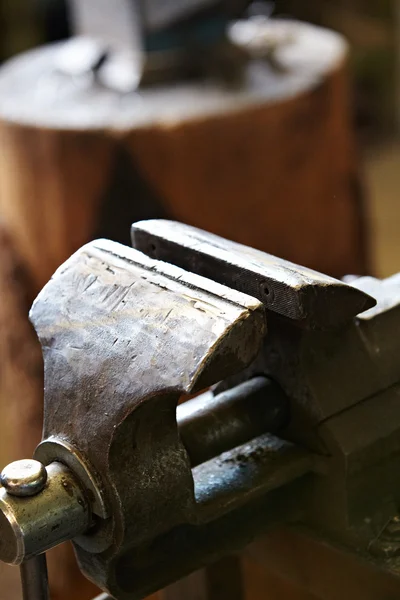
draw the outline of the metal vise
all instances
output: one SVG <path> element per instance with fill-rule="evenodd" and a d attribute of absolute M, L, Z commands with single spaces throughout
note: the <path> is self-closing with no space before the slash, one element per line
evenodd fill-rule
<path fill-rule="evenodd" d="M 86 245 L 61 266 L 33 304 L 31 318 L 43 348 L 45 368 L 45 411 L 43 440 L 35 452 L 35 460 L 12 463 L 2 472 L 0 494 L 0 560 L 21 565 L 26 598 L 34 587 L 38 598 L 45 597 L 44 562 L 36 557 L 67 539 L 73 540 L 79 564 L 84 574 L 117 600 L 140 599 L 208 563 L 241 548 L 277 522 L 297 525 L 397 575 L 399 542 L 394 533 L 400 499 L 400 342 L 395 330 L 400 311 L 400 276 L 381 281 L 368 277 L 351 280 L 349 284 L 187 226 L 167 221 L 146 221 L 132 225 L 133 249 L 103 239 Z M 197 396 L 179 404 L 186 395 Z"/>

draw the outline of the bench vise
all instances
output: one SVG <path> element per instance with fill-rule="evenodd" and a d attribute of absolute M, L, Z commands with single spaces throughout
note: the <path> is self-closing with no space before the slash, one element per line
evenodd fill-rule
<path fill-rule="evenodd" d="M 132 225 L 132 249 L 104 239 L 87 244 L 60 267 L 35 301 L 30 315 L 43 349 L 45 373 L 43 440 L 35 451 L 34 460 L 13 462 L 1 473 L 0 504 L 0 560 L 21 566 L 25 598 L 47 598 L 44 552 L 65 540 L 73 540 L 81 571 L 112 597 L 121 600 L 137 600 L 232 552 L 236 552 L 277 523 L 291 523 L 395 575 L 399 574 L 400 430 L 400 339 L 396 332 L 400 311 L 400 275 L 381 281 L 368 276 L 343 282 L 182 224 L 165 221 L 145 221 Z"/>

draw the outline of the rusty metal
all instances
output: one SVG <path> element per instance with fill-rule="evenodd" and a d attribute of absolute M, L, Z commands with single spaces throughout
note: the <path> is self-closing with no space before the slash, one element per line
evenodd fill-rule
<path fill-rule="evenodd" d="M 45 402 L 44 439 L 36 454 L 51 471 L 60 460 L 86 500 L 85 522 L 78 527 L 63 522 L 64 537 L 73 538 L 80 568 L 104 590 L 119 600 L 137 600 L 239 549 L 279 522 L 310 531 L 397 577 L 400 571 L 398 526 L 400 491 L 397 474 L 400 451 L 400 342 L 395 334 L 400 316 L 400 276 L 381 281 L 369 277 L 352 280 L 350 285 L 181 224 L 150 221 L 133 225 L 134 250 L 108 241 L 92 242 L 73 255 L 57 272 L 35 301 L 30 315 L 43 347 L 45 367 Z M 35 497 L 15 498 L 0 490 L 4 510 L 0 515 L 0 552 L 10 562 L 19 562 L 25 554 L 15 551 L 15 533 L 6 507 L 17 501 L 26 509 L 46 495 L 47 486 Z M 177 407 L 182 394 L 196 394 L 211 386 L 209 390 Z M 23 516 L 15 510 L 14 522 L 19 526 Z"/>
<path fill-rule="evenodd" d="M 237 447 L 193 469 L 195 496 L 201 521 L 208 522 L 234 510 L 272 490 L 280 488 L 303 475 L 318 470 L 312 454 L 290 443 L 268 434 L 256 438 L 245 444 Z"/>
<path fill-rule="evenodd" d="M 287 398 L 277 384 L 265 377 L 257 376 L 221 393 L 207 392 L 178 406 L 177 411 L 177 418 L 180 436 L 190 458 L 191 466 L 193 467 L 242 444 L 266 432 L 276 433 L 289 423 L 289 404 Z"/>

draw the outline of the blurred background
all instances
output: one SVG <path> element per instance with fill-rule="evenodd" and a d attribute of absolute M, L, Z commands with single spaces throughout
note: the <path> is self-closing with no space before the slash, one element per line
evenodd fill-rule
<path fill-rule="evenodd" d="M 397 241 L 397 208 L 396 189 L 398 173 L 397 163 L 400 122 L 400 71 L 399 67 L 400 45 L 400 7 L 397 0 L 308 0 L 304 3 L 293 0 L 277 0 L 267 3 L 277 16 L 292 17 L 332 29 L 343 34 L 350 45 L 349 68 L 352 105 L 352 117 L 365 187 L 371 267 L 377 275 L 387 275 L 397 270 L 400 250 Z M 66 0 L 0 0 L 0 57 L 3 62 L 15 55 L 40 45 L 65 38 L 70 35 L 72 27 Z"/>
<path fill-rule="evenodd" d="M 69 38 L 76 29 L 66 0 L 0 0 L 0 327 L 0 416 L 4 432 L 0 440 L 0 464 L 31 454 L 40 437 L 42 417 L 42 354 L 26 317 L 31 302 L 59 264 L 83 243 L 101 235 L 129 244 L 129 223 L 142 218 L 164 217 L 181 220 L 338 277 L 351 273 L 385 277 L 400 270 L 399 220 L 400 144 L 400 0 L 281 0 L 241 4 L 231 17 L 258 15 L 268 20 L 267 30 L 233 31 L 239 41 L 239 53 L 223 44 L 204 53 L 206 60 L 197 62 L 193 73 L 168 74 L 130 93 L 102 88 L 99 82 L 81 78 L 82 72 L 56 74 L 52 60 L 60 46 L 46 46 Z M 91 598 L 95 588 L 78 580 L 70 552 L 62 550 L 50 558 L 54 599 Z M 15 600 L 20 589 L 15 571 L 0 566 L 0 600 Z M 309 599 L 284 584 L 270 580 L 268 600 Z M 247 564 L 249 599 L 264 598 L 255 567 Z M 188 31 L 197 32 L 195 19 L 186 18 L 167 32 L 186 42 Z M 268 48 L 259 60 L 257 35 Z M 148 36 L 149 44 L 162 45 L 164 38 Z M 274 23 L 290 23 L 289 30 Z M 209 9 L 200 19 L 211 19 Z"/>
<path fill-rule="evenodd" d="M 350 68 L 353 122 L 357 138 L 357 143 L 365 186 L 370 254 L 374 273 L 379 276 L 387 276 L 398 271 L 399 253 L 397 226 L 399 222 L 398 174 L 399 154 L 398 136 L 400 124 L 399 105 L 399 32 L 400 4 L 395 1 L 342 0 L 322 1 L 276 3 L 285 12 L 341 32 L 350 44 Z"/>

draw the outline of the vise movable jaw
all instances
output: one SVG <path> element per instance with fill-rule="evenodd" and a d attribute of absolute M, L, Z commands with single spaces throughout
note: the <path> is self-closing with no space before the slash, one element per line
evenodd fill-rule
<path fill-rule="evenodd" d="M 31 318 L 43 348 L 45 371 L 45 410 L 43 440 L 35 452 L 36 462 L 15 463 L 2 472 L 0 495 L 0 559 L 27 567 L 36 556 L 67 539 L 73 539 L 81 571 L 116 599 L 140 599 L 223 555 L 243 547 L 277 521 L 300 524 L 395 572 L 398 545 L 386 525 L 396 518 L 400 492 L 397 475 L 400 449 L 399 342 L 394 332 L 400 308 L 400 279 L 396 277 L 381 282 L 371 278 L 356 279 L 351 285 L 181 224 L 161 221 L 135 223 L 132 229 L 133 249 L 103 240 L 87 244 L 60 267 L 32 306 Z M 183 395 L 201 394 L 177 406 Z"/>

